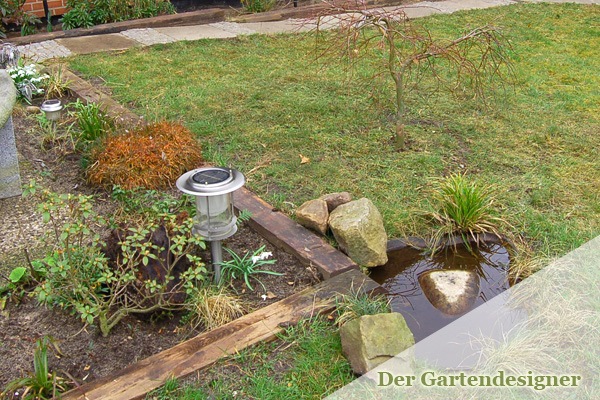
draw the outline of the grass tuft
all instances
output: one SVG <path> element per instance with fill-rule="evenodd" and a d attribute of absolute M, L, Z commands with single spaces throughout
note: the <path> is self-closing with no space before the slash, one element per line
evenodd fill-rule
<path fill-rule="evenodd" d="M 192 295 L 194 301 L 190 301 L 188 322 L 195 329 L 202 325 L 207 332 L 234 320 L 244 315 L 245 310 L 240 299 L 237 297 L 228 293 L 224 288 L 217 288 L 213 286 L 198 288 Z"/>

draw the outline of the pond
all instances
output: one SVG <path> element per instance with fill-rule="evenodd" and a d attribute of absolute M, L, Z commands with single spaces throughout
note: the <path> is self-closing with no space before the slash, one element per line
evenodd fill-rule
<path fill-rule="evenodd" d="M 464 244 L 449 246 L 437 252 L 433 257 L 416 248 L 401 246 L 388 252 L 388 263 L 382 266 L 371 269 L 370 277 L 382 286 L 390 294 L 392 311 L 402 313 L 417 342 L 421 340 L 465 314 L 452 315 L 442 312 L 431 303 L 422 288 L 422 277 L 432 270 L 441 270 L 448 271 L 453 270 L 474 271 L 478 277 L 479 293 L 473 299 L 468 311 L 473 309 L 501 293 L 510 287 L 508 280 L 508 268 L 510 260 L 510 255 L 506 244 L 495 242 L 488 242 L 475 247 L 471 253 Z"/>

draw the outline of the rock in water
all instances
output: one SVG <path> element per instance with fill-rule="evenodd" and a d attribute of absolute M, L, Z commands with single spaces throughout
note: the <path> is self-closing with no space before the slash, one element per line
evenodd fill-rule
<path fill-rule="evenodd" d="M 340 327 L 340 333 L 343 353 L 349 361 L 354 372 L 361 375 L 381 364 L 397 356 L 405 350 L 414 345 L 414 338 L 402 315 L 398 313 L 384 313 L 386 314 L 366 315 L 353 320 Z M 398 363 L 405 372 L 411 369 L 410 360 L 404 360 L 397 358 Z"/>
<path fill-rule="evenodd" d="M 338 206 L 330 215 L 329 218 L 329 225 L 341 249 L 354 261 L 358 264 L 367 267 L 373 267 L 385 264 L 388 260 L 387 255 L 387 236 L 381 215 L 373 203 L 367 197 Z"/>
<path fill-rule="evenodd" d="M 470 310 L 479 294 L 480 290 L 480 279 L 476 272 L 464 270 L 434 270 L 426 272 L 419 277 L 419 282 L 424 294 L 432 305 L 445 314 L 454 315 L 462 314 Z"/>
<path fill-rule="evenodd" d="M 327 204 L 328 210 L 331 213 L 334 209 L 343 204 L 349 203 L 352 199 L 351 193 L 346 192 L 340 192 L 336 193 L 332 193 L 321 196 L 320 199 L 324 200 Z"/>
<path fill-rule="evenodd" d="M 299 224 L 310 229 L 312 229 L 321 234 L 325 235 L 327 231 L 329 214 L 326 201 L 319 199 L 307 201 L 297 209 L 295 213 Z"/>

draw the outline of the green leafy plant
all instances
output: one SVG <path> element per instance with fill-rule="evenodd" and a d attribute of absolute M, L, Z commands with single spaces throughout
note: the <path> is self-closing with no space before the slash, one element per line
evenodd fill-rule
<path fill-rule="evenodd" d="M 99 104 L 91 102 L 87 104 L 85 104 L 78 99 L 73 105 L 74 109 L 73 114 L 76 120 L 80 130 L 79 138 L 85 142 L 93 142 L 106 135 L 114 129 L 114 120 L 105 112 L 101 108 Z"/>
<path fill-rule="evenodd" d="M 250 290 L 254 290 L 250 283 L 250 278 L 254 279 L 262 285 L 262 282 L 254 275 L 258 274 L 281 275 L 283 274 L 273 271 L 256 269 L 266 265 L 271 265 L 277 262 L 275 259 L 267 259 L 272 256 L 272 252 L 265 252 L 265 247 L 263 244 L 259 249 L 252 253 L 248 251 L 242 258 L 229 248 L 223 248 L 233 259 L 220 263 L 221 269 L 221 279 L 219 284 L 228 283 L 233 279 L 243 278 L 246 285 Z"/>
<path fill-rule="evenodd" d="M 63 29 L 72 29 L 81 27 L 88 28 L 98 24 L 123 21 L 134 19 L 152 17 L 164 14 L 171 14 L 175 13 L 175 7 L 167 0 L 134 0 L 126 2 L 118 0 L 68 0 L 67 5 L 70 9 L 63 17 Z"/>
<path fill-rule="evenodd" d="M 361 293 L 359 289 L 352 287 L 349 294 L 339 295 L 336 299 L 336 304 L 337 314 L 336 323 L 340 326 L 350 321 L 365 315 L 372 315 L 390 312 L 389 299 L 384 295 L 376 295 L 372 296 L 367 293 Z"/>
<path fill-rule="evenodd" d="M 9 67 L 7 71 L 11 77 L 17 89 L 19 98 L 25 101 L 30 105 L 33 97 L 44 93 L 44 89 L 43 87 L 49 76 L 45 74 L 40 74 L 35 64 L 30 64 L 24 65 L 20 63 L 18 65 L 13 67 Z"/>
<path fill-rule="evenodd" d="M 252 13 L 256 13 L 265 12 L 271 10 L 275 6 L 276 2 L 275 0 L 241 0 L 242 5 L 245 11 Z"/>
<path fill-rule="evenodd" d="M 64 97 L 69 91 L 69 87 L 72 81 L 63 79 L 63 73 L 65 68 L 63 64 L 61 64 L 52 68 L 51 68 L 48 74 L 48 79 L 45 85 L 45 92 L 46 99 L 57 98 Z"/>
<path fill-rule="evenodd" d="M 442 244 L 444 237 L 459 233 L 468 249 L 470 240 L 478 242 L 478 235 L 489 232 L 499 236 L 498 226 L 506 221 L 495 215 L 494 204 L 495 200 L 493 187 L 488 185 L 480 185 L 468 178 L 465 173 L 457 173 L 436 181 L 436 187 L 433 193 L 434 210 L 426 214 L 440 227 L 435 232 L 432 239 L 433 252 Z"/>
<path fill-rule="evenodd" d="M 239 226 L 249 221 L 252 217 L 252 212 L 246 209 L 242 209 L 244 210 L 240 210 L 237 216 L 237 220 L 236 222 L 238 225 Z"/>
<path fill-rule="evenodd" d="M 198 248 L 205 248 L 204 242 L 197 236 L 192 234 L 193 219 L 187 217 L 168 214 L 161 215 L 159 220 L 123 230 L 110 257 L 105 252 L 106 246 L 97 231 L 107 224 L 105 219 L 94 212 L 92 196 L 53 193 L 47 190 L 39 190 L 33 181 L 27 193 L 35 192 L 43 202 L 37 207 L 44 221 L 52 225 L 52 240 L 53 248 L 44 259 L 31 261 L 35 268 L 40 271 L 43 278 L 34 291 L 40 303 L 72 310 L 87 324 L 97 324 L 103 336 L 107 336 L 112 328 L 128 315 L 184 309 L 185 296 L 192 293 L 197 283 L 205 279 L 207 272 L 200 258 L 195 253 Z M 159 270 L 160 276 L 147 275 L 141 267 L 154 263 L 152 271 Z M 158 243 L 151 239 L 160 231 L 164 240 Z"/>
<path fill-rule="evenodd" d="M 67 390 L 67 384 L 65 379 L 50 371 L 48 364 L 48 349 L 51 345 L 57 354 L 61 354 L 58 346 L 55 340 L 49 336 L 44 336 L 36 341 L 36 347 L 34 352 L 33 371 L 30 375 L 10 381 L 4 390 L 3 394 L 15 398 L 33 400 L 44 399 L 59 398 L 61 393 Z"/>
<path fill-rule="evenodd" d="M 131 219 L 132 216 L 138 216 L 142 219 L 156 219 L 158 215 L 184 211 L 189 213 L 190 215 L 194 212 L 195 208 L 190 196 L 182 196 L 178 199 L 166 193 L 155 190 L 149 190 L 141 188 L 131 189 L 125 189 L 119 185 L 113 185 L 111 193 L 111 198 L 117 201 L 120 205 L 113 215 L 116 220 L 127 218 Z"/>
<path fill-rule="evenodd" d="M 35 25 L 42 22 L 36 16 L 26 13 L 23 9 L 26 0 L 0 0 L 0 17 L 1 22 L 0 27 L 0 37 L 6 36 L 2 33 L 6 31 L 5 25 L 9 23 L 14 23 L 21 26 L 21 35 L 24 36 L 35 33 Z"/>

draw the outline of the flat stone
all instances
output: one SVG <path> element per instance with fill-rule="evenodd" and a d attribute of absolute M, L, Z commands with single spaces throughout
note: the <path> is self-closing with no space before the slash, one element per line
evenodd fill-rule
<path fill-rule="evenodd" d="M 307 228 L 314 230 L 322 235 L 326 234 L 328 227 L 329 212 L 328 211 L 327 204 L 324 200 L 318 199 L 307 201 L 298 208 L 295 213 L 299 224 Z"/>
<path fill-rule="evenodd" d="M 0 129 L 0 198 L 6 198 L 21 195 L 21 182 L 19 170 L 18 157 L 16 147 L 12 121 L 12 117 L 10 117 Z"/>
<path fill-rule="evenodd" d="M 423 292 L 431 304 L 439 310 L 446 314 L 455 315 L 463 314 L 471 309 L 480 292 L 480 281 L 479 277 L 475 271 L 461 270 L 432 270 L 426 272 L 419 277 L 419 282 Z"/>
<path fill-rule="evenodd" d="M 273 34 L 284 33 L 305 32 L 314 29 L 314 25 L 307 25 L 304 20 L 292 19 L 288 19 L 290 20 L 266 22 L 257 22 L 241 23 L 240 25 L 248 29 L 261 34 Z"/>
<path fill-rule="evenodd" d="M 157 31 L 176 40 L 196 40 L 212 38 L 232 38 L 237 36 L 237 34 L 233 33 L 214 27 L 207 25 L 198 25 L 194 26 L 169 27 L 165 28 L 156 28 Z"/>
<path fill-rule="evenodd" d="M 109 51 L 122 50 L 134 47 L 140 46 L 140 43 L 134 40 L 128 38 L 120 34 L 107 34 L 105 35 L 99 35 L 87 36 L 68 38 L 56 39 L 57 43 L 67 48 L 72 52 L 78 54 L 86 54 L 98 52 Z"/>
<path fill-rule="evenodd" d="M 147 46 L 157 44 L 162 44 L 175 42 L 176 40 L 173 38 L 157 31 L 156 29 L 150 28 L 140 28 L 138 29 L 132 29 L 121 32 L 121 35 Z"/>
<path fill-rule="evenodd" d="M 340 327 L 340 333 L 343 353 L 349 361 L 354 372 L 361 375 L 394 357 L 397 365 L 403 366 L 404 372 L 409 372 L 411 368 L 410 360 L 401 360 L 398 355 L 415 344 L 414 337 L 401 314 L 397 313 L 384 313 L 386 314 L 366 315 L 348 322 Z"/>

